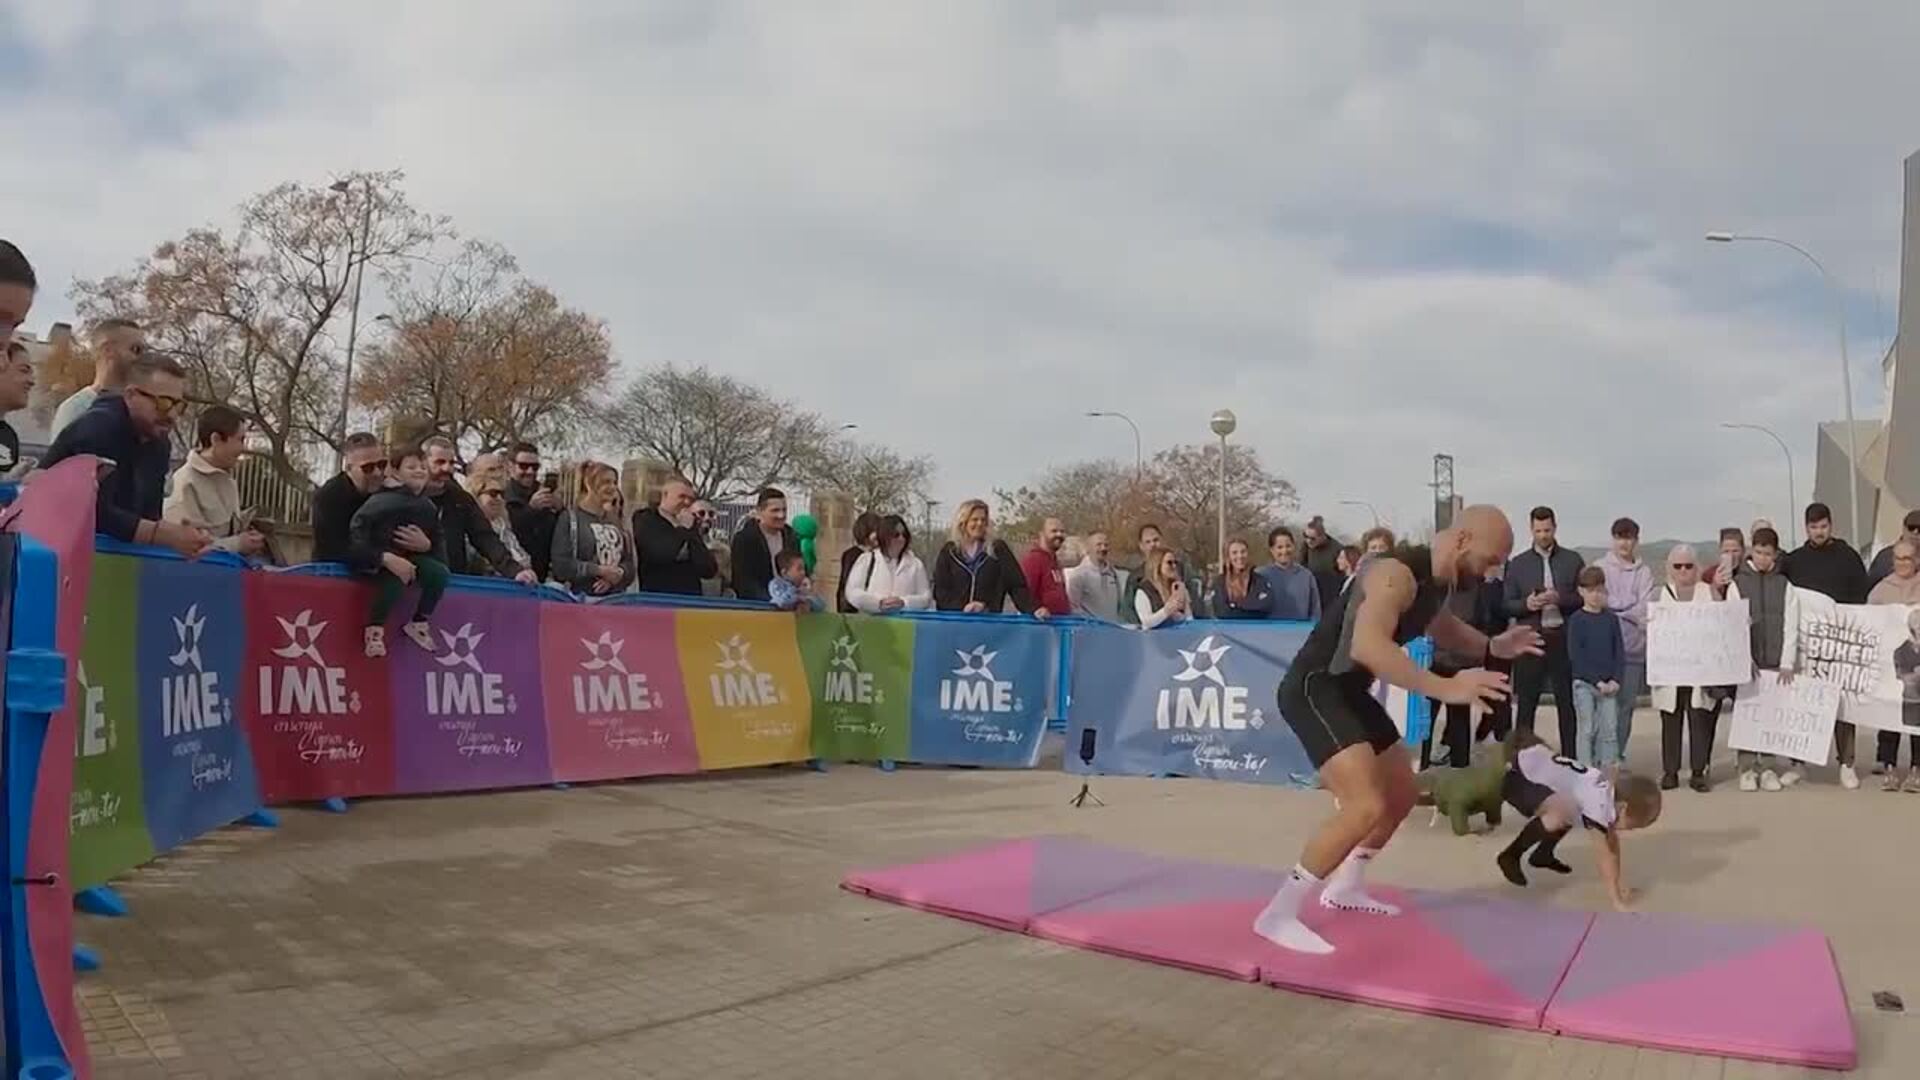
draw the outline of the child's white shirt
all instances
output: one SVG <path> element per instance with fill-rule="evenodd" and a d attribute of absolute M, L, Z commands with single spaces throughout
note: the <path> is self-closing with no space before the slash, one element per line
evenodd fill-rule
<path fill-rule="evenodd" d="M 1617 810 L 1614 789 L 1605 772 L 1555 754 L 1546 745 L 1534 745 L 1519 752 L 1515 763 L 1523 777 L 1573 801 L 1584 818 L 1594 827 L 1609 830 L 1615 823 Z"/>

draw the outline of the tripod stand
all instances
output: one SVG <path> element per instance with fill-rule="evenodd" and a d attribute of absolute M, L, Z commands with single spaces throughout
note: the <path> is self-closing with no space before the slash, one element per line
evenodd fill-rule
<path fill-rule="evenodd" d="M 1069 805 L 1076 808 L 1083 808 L 1089 802 L 1097 806 L 1105 806 L 1104 802 L 1092 793 L 1090 789 L 1090 782 L 1083 782 L 1082 787 L 1076 795 L 1069 801 Z"/>

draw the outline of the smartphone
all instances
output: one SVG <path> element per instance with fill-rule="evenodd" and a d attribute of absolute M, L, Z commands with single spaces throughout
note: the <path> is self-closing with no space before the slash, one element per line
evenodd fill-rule
<path fill-rule="evenodd" d="M 559 480 L 559 474 L 556 472 L 548 472 L 543 475 L 540 482 L 541 488 L 549 492 L 553 492 L 557 491 Z"/>

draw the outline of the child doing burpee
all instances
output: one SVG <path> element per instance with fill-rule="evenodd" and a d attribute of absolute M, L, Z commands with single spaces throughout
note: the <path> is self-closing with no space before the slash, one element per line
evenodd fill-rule
<path fill-rule="evenodd" d="M 353 515 L 349 529 L 349 566 L 358 574 L 373 576 L 376 592 L 364 633 L 365 654 L 369 657 L 386 656 L 385 621 L 408 587 L 417 582 L 421 593 L 414 615 L 403 627 L 405 634 L 423 649 L 433 650 L 429 620 L 446 589 L 449 578 L 444 537 L 436 507 L 422 494 L 429 475 L 424 450 L 415 444 L 391 452 L 388 486 L 372 495 Z M 395 542 L 395 531 L 407 526 L 417 527 L 429 539 L 430 550 L 420 553 L 402 550 Z"/>
<path fill-rule="evenodd" d="M 1505 802 L 1530 819 L 1516 839 L 1496 857 L 1502 874 L 1516 886 L 1528 884 L 1520 860 L 1531 850 L 1528 866 L 1565 874 L 1573 869 L 1556 856 L 1557 845 L 1578 823 L 1600 834 L 1595 849 L 1598 868 L 1615 910 L 1629 911 L 1634 893 L 1622 881 L 1619 833 L 1651 826 L 1660 816 L 1662 801 L 1661 789 L 1652 778 L 1623 773 L 1615 782 L 1604 769 L 1592 768 L 1556 753 L 1525 727 L 1517 727 L 1509 741 L 1510 766 L 1502 789 Z"/>

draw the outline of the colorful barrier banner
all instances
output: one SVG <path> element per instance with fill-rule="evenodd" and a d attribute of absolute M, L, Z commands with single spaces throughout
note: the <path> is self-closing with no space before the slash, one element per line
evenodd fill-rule
<path fill-rule="evenodd" d="M 678 663 L 674 610 L 633 606 L 545 604 L 540 621 L 540 655 L 545 681 L 545 706 L 554 779 L 572 782 L 697 772 L 701 767 L 684 680 Z"/>
<path fill-rule="evenodd" d="M 906 619 L 887 617 L 852 617 L 824 614 L 797 620 L 798 645 L 812 691 L 812 756 L 832 760 L 905 760 L 910 752 L 911 711 L 915 652 L 914 624 Z"/>
<path fill-rule="evenodd" d="M 396 789 L 409 794 L 537 785 L 551 781 L 538 642 L 543 605 L 534 598 L 449 590 L 432 618 L 433 649 L 424 649 L 400 631 L 401 613 L 393 613 L 387 634 Z"/>
<path fill-rule="evenodd" d="M 674 616 L 677 653 L 689 700 L 701 770 L 709 770 L 807 760 L 811 753 L 811 694 L 796 642 L 796 615 L 720 610 L 678 610 Z"/>
<path fill-rule="evenodd" d="M 927 619 L 914 621 L 912 680 L 912 715 L 909 758 L 915 761 L 1003 767 L 1031 767 L 1037 761 L 1057 669 L 1057 631 L 1038 621 Z"/>
<path fill-rule="evenodd" d="M 262 793 L 267 802 L 308 801 L 394 792 L 395 777 L 386 670 L 382 662 L 365 657 L 362 632 L 372 593 L 367 587 L 336 580 L 287 574 L 257 573 L 246 577 L 246 674 L 242 699 L 248 736 Z"/>
<path fill-rule="evenodd" d="M 251 756 L 241 725 L 245 630 L 242 576 L 230 570 L 188 562 L 140 574 L 137 607 L 140 772 L 148 832 L 155 851 L 165 850 L 246 815 L 262 805 Z"/>
<path fill-rule="evenodd" d="M 97 555 L 93 560 L 84 643 L 78 667 L 76 694 L 76 739 L 71 817 L 71 876 L 77 888 L 92 887 L 151 858 L 156 853 L 147 826 L 139 726 L 137 598 L 144 561 L 130 556 Z"/>
<path fill-rule="evenodd" d="M 1313 783 L 1314 769 L 1294 734 L 1277 711 L 1277 689 L 1311 627 L 1304 623 L 1218 622 L 1145 632 L 1115 627 L 1091 627 L 1075 632 L 1066 768 L 1070 771 L 1182 776 L 1301 785 Z M 1084 730 L 1095 731 L 1091 768 L 1079 761 Z"/>

